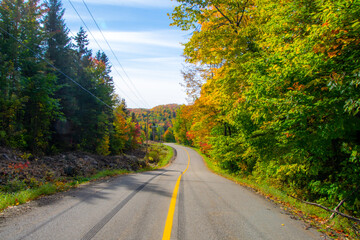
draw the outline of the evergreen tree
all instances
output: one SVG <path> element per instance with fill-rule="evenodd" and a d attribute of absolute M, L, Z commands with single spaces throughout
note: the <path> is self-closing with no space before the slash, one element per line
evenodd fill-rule
<path fill-rule="evenodd" d="M 47 0 L 44 4 L 40 4 L 40 0 L 5 0 L 0 3 L 0 126 L 0 144 L 18 148 L 22 148 L 37 153 L 43 153 L 55 150 L 81 149 L 105 155 L 112 153 L 120 153 L 126 148 L 135 148 L 140 142 L 140 126 L 129 118 L 129 113 L 124 100 L 120 101 L 114 95 L 114 89 L 109 60 L 105 53 L 98 52 L 94 58 L 91 51 L 88 47 L 89 41 L 86 33 L 82 27 L 75 38 L 76 45 L 72 44 L 68 35 L 69 31 L 63 19 L 64 12 L 60 0 Z M 113 114 L 114 105 L 120 114 Z M 49 66 L 48 61 L 56 68 Z M 74 81 L 80 84 L 81 88 Z"/>
<path fill-rule="evenodd" d="M 23 123 L 26 131 L 25 139 L 30 149 L 34 152 L 42 152 L 46 150 L 51 136 L 50 131 L 50 127 L 51 121 L 57 118 L 59 113 L 58 101 L 52 97 L 56 89 L 54 74 L 44 74 L 48 67 L 46 63 L 42 60 L 44 49 L 42 44 L 45 38 L 44 32 L 40 21 L 42 17 L 43 13 L 39 0 L 30 0 L 23 3 L 23 8 L 20 41 L 27 44 L 20 52 L 20 70 L 22 78 L 22 85 L 23 87 L 22 96 L 27 99 L 24 105 L 24 116 Z"/>
<path fill-rule="evenodd" d="M 92 105 L 94 101 L 93 97 L 87 93 L 79 89 L 78 86 L 73 86 L 75 103 L 74 101 L 74 111 L 72 117 L 71 115 L 73 127 L 74 128 L 72 142 L 74 148 L 80 145 L 86 146 L 86 141 L 84 141 L 86 133 L 84 132 L 88 131 L 91 126 L 90 122 L 91 114 L 91 110 L 89 105 Z M 76 51 L 74 55 L 76 80 L 82 86 L 90 91 L 91 86 L 90 81 L 91 77 L 86 70 L 90 65 L 91 51 L 87 47 L 89 43 L 85 30 L 81 27 L 78 33 L 75 38 L 75 49 Z"/>
<path fill-rule="evenodd" d="M 51 61 L 54 66 L 62 72 L 55 71 L 57 78 L 57 84 L 59 88 L 55 93 L 55 98 L 60 100 L 61 108 L 64 117 L 53 123 L 54 135 L 54 139 L 53 143 L 63 148 L 67 148 L 72 145 L 73 120 L 76 110 L 76 104 L 75 93 L 79 88 L 62 74 L 63 73 L 70 77 L 75 78 L 74 69 L 74 51 L 72 48 L 71 40 L 68 35 L 69 31 L 63 19 L 64 11 L 60 0 L 48 0 L 46 3 L 47 12 L 44 18 L 44 26 L 47 37 L 46 46 L 46 58 Z"/>
<path fill-rule="evenodd" d="M 19 51 L 20 45 L 13 37 L 18 39 L 20 35 L 20 18 L 23 1 L 5 0 L 0 3 L 0 87 L 0 144 L 15 147 L 22 147 L 26 145 L 23 136 L 24 129 L 20 122 L 22 114 L 22 105 L 25 99 L 21 97 L 21 87 L 19 67 Z"/>
<path fill-rule="evenodd" d="M 48 0 L 46 2 L 47 14 L 45 15 L 44 22 L 45 29 L 47 36 L 47 54 L 46 52 L 47 59 L 52 60 L 54 66 L 55 66 L 63 72 L 68 75 L 70 75 L 71 65 L 68 61 L 70 57 L 70 50 L 71 44 L 70 39 L 68 36 L 69 30 L 66 26 L 63 17 L 64 13 L 64 9 L 62 9 L 62 3 L 58 0 Z M 60 79 L 64 79 L 64 75 L 58 74 Z M 66 81 L 60 81 L 65 82 Z"/>
<path fill-rule="evenodd" d="M 43 50 L 44 32 L 40 22 L 43 15 L 43 10 L 37 0 L 21 1 L 8 0 L 1 3 L 1 20 L 2 33 L 0 43 L 3 47 L 1 53 L 1 59 L 3 62 L 1 69 L 1 81 L 3 84 L 1 102 L 2 102 L 1 113 L 5 116 L 1 122 L 1 128 L 0 132 L 5 140 L 1 143 L 15 147 L 26 147 L 34 152 L 42 152 L 47 149 L 50 136 L 50 122 L 58 116 L 58 103 L 53 97 L 53 93 L 56 88 L 54 84 L 54 76 L 50 74 L 43 74 L 47 67 L 45 62 L 40 59 L 43 57 Z"/>
<path fill-rule="evenodd" d="M 91 64 L 90 71 L 92 72 L 94 88 L 93 92 L 101 99 L 104 103 L 97 101 L 96 108 L 96 129 L 94 132 L 97 139 L 96 146 L 97 144 L 97 149 L 102 149 L 96 151 L 101 154 L 102 154 L 104 147 L 109 149 L 109 141 L 110 135 L 113 130 L 112 123 L 114 118 L 112 109 L 114 105 L 114 94 L 113 96 L 114 91 L 113 80 L 110 75 L 111 69 L 108 58 L 105 53 L 99 51 L 94 59 L 92 59 Z"/>

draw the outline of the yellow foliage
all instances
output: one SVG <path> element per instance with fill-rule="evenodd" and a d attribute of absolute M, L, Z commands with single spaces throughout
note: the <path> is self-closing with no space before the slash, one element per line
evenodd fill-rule
<path fill-rule="evenodd" d="M 101 155 L 106 156 L 110 154 L 110 149 L 109 151 L 110 143 L 110 139 L 108 134 L 106 134 L 103 138 L 98 145 L 96 149 L 96 152 Z"/>

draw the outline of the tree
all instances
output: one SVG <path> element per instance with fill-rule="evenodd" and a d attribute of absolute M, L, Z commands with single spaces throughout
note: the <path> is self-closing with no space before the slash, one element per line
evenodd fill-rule
<path fill-rule="evenodd" d="M 14 38 L 19 39 L 20 35 L 20 26 L 21 18 L 19 17 L 23 7 L 23 2 L 19 1 L 5 0 L 0 3 L 0 25 L 1 29 L 0 34 L 0 86 L 1 84 L 0 93 L 0 142 L 2 145 L 6 145 L 14 147 L 25 147 L 26 143 L 24 137 L 24 132 L 25 130 L 21 122 L 23 115 L 23 103 L 27 100 L 20 95 L 22 90 L 21 81 L 21 76 L 19 70 L 20 66 L 19 61 L 19 53 L 20 45 Z"/>
<path fill-rule="evenodd" d="M 184 66 L 182 71 L 181 72 L 183 76 L 184 82 L 185 83 L 180 85 L 185 88 L 188 98 L 187 102 L 192 103 L 200 97 L 201 88 L 203 84 L 206 80 L 206 78 L 204 75 L 205 69 L 202 68 L 197 66 L 191 65 L 190 66 L 189 64 Z"/>
<path fill-rule="evenodd" d="M 165 132 L 164 134 L 164 138 L 163 136 L 165 142 L 176 142 L 175 140 L 175 136 L 174 136 L 172 128 L 168 128 Z"/>
<path fill-rule="evenodd" d="M 177 142 L 188 145 L 192 145 L 190 136 L 188 135 L 188 131 L 189 131 L 192 124 L 191 113 L 191 106 L 182 105 L 178 110 L 177 113 L 176 118 L 174 121 L 174 128 L 173 126 L 174 134 L 175 138 Z"/>
<path fill-rule="evenodd" d="M 129 118 L 124 100 L 118 100 L 114 93 L 113 80 L 111 76 L 111 66 L 105 53 L 98 51 L 94 57 L 88 46 L 89 42 L 85 31 L 82 27 L 75 38 L 76 45 L 72 44 L 68 35 L 68 30 L 63 19 L 64 10 L 59 0 L 49 0 L 42 4 L 37 0 L 22 1 L 7 0 L 0 2 L 0 81 L 1 85 L 0 108 L 0 144 L 17 148 L 22 148 L 38 154 L 73 149 L 79 149 L 94 152 L 103 155 L 120 153 L 126 149 L 136 148 L 141 142 L 141 128 L 134 118 Z M 120 115 L 113 112 L 115 105 Z"/>
<path fill-rule="evenodd" d="M 69 30 L 66 26 L 63 17 L 64 13 L 64 9 L 62 9 L 62 3 L 58 0 L 49 0 L 45 2 L 46 6 L 46 14 L 44 18 L 44 22 L 45 32 L 47 35 L 47 50 L 46 55 L 47 59 L 51 60 L 54 66 L 56 67 L 68 76 L 72 76 L 71 57 L 71 40 L 68 36 Z M 68 83 L 68 79 L 67 79 L 61 74 L 57 72 L 57 74 L 59 85 L 63 85 Z"/>
<path fill-rule="evenodd" d="M 44 25 L 46 37 L 46 58 L 51 61 L 54 66 L 61 71 L 53 70 L 57 78 L 56 81 L 58 88 L 55 92 L 55 96 L 54 97 L 60 101 L 61 111 L 63 113 L 62 117 L 55 122 L 51 123 L 54 130 L 54 134 L 52 144 L 56 145 L 61 148 L 69 148 L 72 144 L 74 128 L 74 116 L 77 110 L 76 99 L 75 99 L 78 86 L 77 86 L 66 77 L 67 76 L 75 79 L 75 60 L 70 37 L 68 36 L 69 30 L 66 26 L 65 22 L 63 18 L 64 10 L 60 1 L 58 0 L 50 0 L 45 2 L 46 6 L 46 14 L 44 18 Z"/>
<path fill-rule="evenodd" d="M 111 152 L 114 154 L 119 154 L 123 152 L 126 148 L 126 144 L 129 140 L 130 138 L 129 137 L 130 129 L 126 121 L 126 114 L 124 110 L 125 106 L 125 101 L 123 100 L 115 106 L 114 112 L 113 129 L 110 140 Z"/>
<path fill-rule="evenodd" d="M 174 124 L 174 134 L 178 142 L 184 143 L 188 141 L 200 148 L 222 167 L 229 172 L 252 175 L 258 179 L 268 181 L 292 194 L 298 195 L 311 200 L 326 198 L 329 204 L 334 204 L 358 188 L 360 170 L 356 165 L 359 161 L 359 111 L 359 62 L 357 57 L 359 49 L 359 3 L 355 1 L 293 1 L 286 4 L 274 0 L 234 1 L 180 0 L 172 15 L 173 24 L 185 30 L 195 30 L 185 46 L 184 54 L 187 63 L 193 64 L 193 68 L 209 69 L 202 76 L 201 94 L 191 105 L 182 107 Z M 185 82 L 192 92 L 193 85 L 197 86 L 194 77 L 202 74 L 198 69 L 184 74 Z M 349 203 L 349 210 L 358 211 L 356 204 L 357 198 L 353 196 Z"/>
<path fill-rule="evenodd" d="M 8 1 L 2 2 L 1 8 L 4 13 L 2 16 L 4 20 L 2 29 L 8 29 L 8 31 L 2 33 L 3 44 L 8 45 L 9 49 L 4 51 L 5 66 L 10 66 L 8 70 L 3 69 L 5 88 L 3 101 L 5 109 L 2 109 L 6 115 L 2 125 L 4 128 L 10 130 L 1 131 L 3 135 L 8 135 L 9 139 L 5 144 L 13 145 L 14 141 L 16 147 L 25 147 L 39 153 L 47 150 L 51 134 L 50 129 L 51 122 L 59 117 L 59 111 L 58 101 L 53 97 L 56 90 L 54 75 L 50 73 L 47 74 L 48 67 L 44 61 L 42 61 L 44 49 L 42 44 L 45 37 L 41 23 L 41 19 L 44 11 L 37 0 L 25 1 Z M 13 83 L 9 86 L 9 79 L 13 79 Z M 14 119 L 15 110 L 19 117 Z M 15 120 L 10 126 L 9 120 Z"/>

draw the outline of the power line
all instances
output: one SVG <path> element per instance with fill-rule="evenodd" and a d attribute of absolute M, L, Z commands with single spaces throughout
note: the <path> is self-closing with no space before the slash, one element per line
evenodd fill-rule
<path fill-rule="evenodd" d="M 73 37 L 74 39 L 76 36 L 68 27 L 68 29 L 70 33 Z"/>
<path fill-rule="evenodd" d="M 33 53 L 39 58 L 44 61 L 50 66 L 60 73 L 75 84 L 79 87 L 84 91 L 91 95 L 91 96 L 95 98 L 104 105 L 112 110 L 114 110 L 113 108 L 103 101 L 98 97 L 92 93 L 84 87 L 79 83 L 73 79 L 56 67 L 48 60 L 45 58 L 41 56 L 29 47 L 25 45 L 13 35 L 4 29 L 0 26 L 0 29 L 6 33 L 21 45 Z"/>
<path fill-rule="evenodd" d="M 68 0 L 68 1 L 80 19 L 92 37 L 98 46 L 101 51 L 105 53 L 105 52 L 100 45 L 90 30 L 90 29 L 85 22 L 75 7 L 72 3 L 71 0 Z M 137 106 L 140 108 L 140 106 L 128 96 L 124 93 L 120 87 L 114 82 L 115 85 L 124 96 L 126 96 L 126 98 L 132 102 Z M 121 78 L 123 78 L 122 77 L 116 68 L 114 68 L 115 70 Z M 109 58 L 110 63 L 113 65 L 110 60 Z"/>
<path fill-rule="evenodd" d="M 115 82 L 113 82 L 117 88 L 118 88 L 121 93 L 125 95 L 125 97 L 139 107 L 136 103 L 137 102 L 135 102 L 127 96 Z M 71 34 L 73 39 L 75 39 L 76 35 L 69 29 L 68 29 L 70 33 Z"/>
<path fill-rule="evenodd" d="M 150 107 L 149 105 L 141 95 L 138 91 L 136 87 L 133 82 L 128 75 L 117 57 L 112 48 L 107 40 L 98 24 L 95 19 L 87 5 L 84 0 L 82 0 L 82 1 L 90 15 L 94 22 L 101 34 L 111 51 L 115 58 L 117 62 L 123 71 L 125 75 L 131 84 L 135 91 L 134 94 L 136 96 L 141 100 L 149 107 Z M 122 78 L 131 91 L 133 91 L 132 90 L 124 79 Z"/>

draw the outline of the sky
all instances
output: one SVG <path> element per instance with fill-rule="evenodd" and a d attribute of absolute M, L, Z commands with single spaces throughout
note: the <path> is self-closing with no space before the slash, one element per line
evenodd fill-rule
<path fill-rule="evenodd" d="M 186 94 L 180 84 L 183 80 L 180 72 L 184 61 L 183 55 L 183 47 L 181 43 L 185 43 L 189 37 L 188 33 L 182 31 L 176 27 L 169 26 L 171 22 L 167 14 L 172 12 L 176 2 L 169 0 L 84 0 L 109 44 L 111 49 L 108 46 L 86 8 L 82 0 L 61 0 L 65 11 L 64 18 L 67 26 L 70 30 L 70 36 L 76 35 L 82 25 L 87 32 L 90 41 L 89 48 L 93 50 L 93 54 L 100 50 L 99 45 L 109 58 L 112 66 L 112 74 L 115 84 L 116 92 L 120 97 L 125 99 L 128 108 L 151 108 L 159 105 L 175 103 L 180 104 L 186 104 Z M 76 11 L 80 14 L 90 31 L 83 24 Z M 112 53 L 112 49 L 116 57 Z"/>

